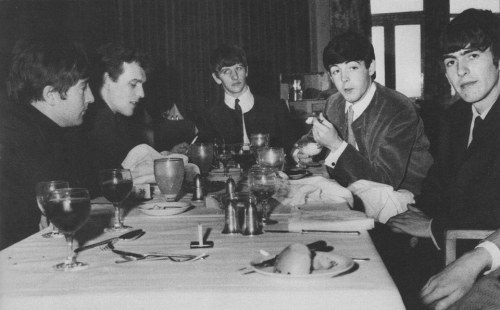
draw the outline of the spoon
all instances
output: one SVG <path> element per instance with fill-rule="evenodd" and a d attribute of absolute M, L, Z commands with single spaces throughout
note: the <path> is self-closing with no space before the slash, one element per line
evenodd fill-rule
<path fill-rule="evenodd" d="M 121 240 L 134 240 L 140 237 L 146 233 L 142 229 L 138 229 L 126 233 L 121 235 L 120 236 L 108 239 L 95 243 L 81 247 L 78 248 L 74 250 L 74 253 L 78 253 L 85 250 L 96 247 L 108 244 L 113 244 Z"/>

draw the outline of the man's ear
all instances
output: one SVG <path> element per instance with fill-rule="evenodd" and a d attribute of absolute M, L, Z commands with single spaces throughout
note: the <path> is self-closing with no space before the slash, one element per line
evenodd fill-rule
<path fill-rule="evenodd" d="M 59 100 L 61 99 L 61 97 L 58 91 L 56 91 L 54 87 L 49 85 L 48 85 L 44 87 L 42 92 L 43 100 L 48 104 L 52 106 Z"/>
<path fill-rule="evenodd" d="M 113 82 L 111 78 L 107 72 L 106 71 L 103 75 L 103 85 L 102 85 L 103 87 L 110 84 L 112 82 Z"/>
<path fill-rule="evenodd" d="M 375 74 L 376 70 L 376 61 L 374 60 L 373 59 L 368 69 L 370 77 L 371 76 L 373 76 Z"/>
<path fill-rule="evenodd" d="M 223 84 L 222 83 L 222 81 L 220 80 L 216 74 L 217 73 L 212 73 L 212 76 L 215 82 L 219 85 Z"/>

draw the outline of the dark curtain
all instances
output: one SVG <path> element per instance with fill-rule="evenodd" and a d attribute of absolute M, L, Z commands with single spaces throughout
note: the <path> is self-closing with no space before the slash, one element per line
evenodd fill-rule
<path fill-rule="evenodd" d="M 249 83 L 254 93 L 279 98 L 279 72 L 308 72 L 311 61 L 308 7 L 308 0 L 100 0 L 9 0 L 0 2 L 3 29 L 9 31 L 9 35 L 0 39 L 2 56 L 7 56 L 15 39 L 24 35 L 48 32 L 69 35 L 85 44 L 88 48 L 93 49 L 105 42 L 115 41 L 133 44 L 148 52 L 161 68 L 167 71 L 164 92 L 170 92 L 169 98 L 181 104 L 190 113 L 200 113 L 218 94 L 218 88 L 211 78 L 208 68 L 208 59 L 211 52 L 216 46 L 224 42 L 240 45 L 246 50 L 249 63 Z M 0 69 L 8 67 L 3 59 Z"/>
<path fill-rule="evenodd" d="M 371 14 L 370 1 L 366 0 L 331 0 L 331 37 L 349 30 L 351 30 L 363 34 L 371 38 Z"/>

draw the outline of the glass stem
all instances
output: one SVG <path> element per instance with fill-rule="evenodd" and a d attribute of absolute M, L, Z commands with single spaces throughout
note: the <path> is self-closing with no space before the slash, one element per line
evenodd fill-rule
<path fill-rule="evenodd" d="M 65 234 L 65 237 L 67 245 L 68 251 L 68 255 L 65 263 L 67 265 L 71 264 L 74 260 L 75 252 L 74 254 L 73 247 L 73 235 L 72 233 L 70 234 Z"/>
<path fill-rule="evenodd" d="M 121 228 L 122 224 L 121 222 L 120 207 L 119 203 L 116 203 L 112 205 L 114 205 L 115 215 L 115 220 L 114 227 L 117 228 Z"/>

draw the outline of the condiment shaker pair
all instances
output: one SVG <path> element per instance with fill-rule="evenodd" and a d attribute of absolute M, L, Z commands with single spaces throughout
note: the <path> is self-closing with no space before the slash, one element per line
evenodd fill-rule
<path fill-rule="evenodd" d="M 222 233 L 225 234 L 232 234 L 241 233 L 248 236 L 257 235 L 262 233 L 262 229 L 259 224 L 256 208 L 255 199 L 250 195 L 243 200 L 244 210 L 243 214 L 237 211 L 241 208 L 241 200 L 239 200 L 235 190 L 236 186 L 234 181 L 230 176 L 226 183 L 226 190 L 227 198 L 224 203 L 225 213 L 225 224 Z M 243 215 L 243 219 L 240 226 L 240 216 Z"/>

